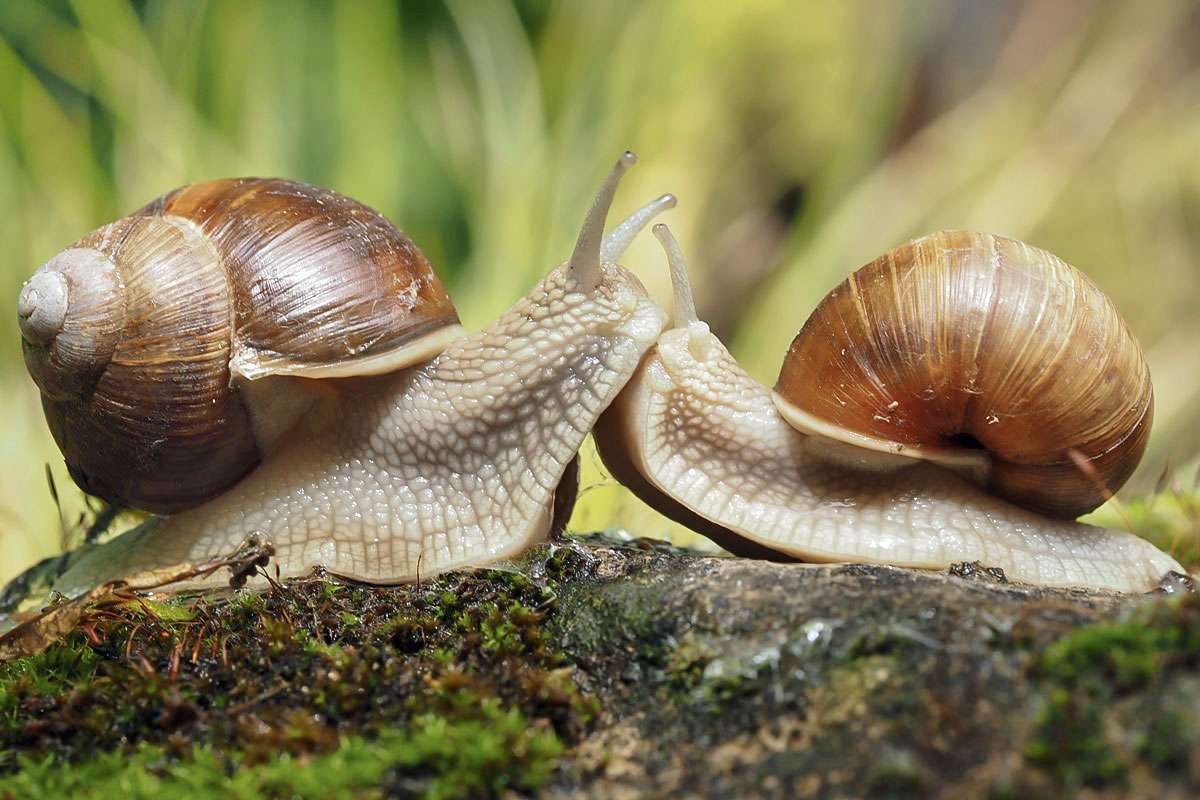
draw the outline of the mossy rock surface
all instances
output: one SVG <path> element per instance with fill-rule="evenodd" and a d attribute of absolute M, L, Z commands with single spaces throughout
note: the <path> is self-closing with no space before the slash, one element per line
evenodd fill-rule
<path fill-rule="evenodd" d="M 125 603 L 87 615 L 76 632 L 44 653 L 0 667 L 0 796 L 305 797 L 671 796 L 752 797 L 1189 797 L 1200 793 L 1200 600 L 1189 592 L 1130 597 L 1017 587 L 968 566 L 951 575 L 883 567 L 786 565 L 700 555 L 646 542 L 594 538 L 539 547 L 520 563 L 396 588 L 345 586 L 314 579 L 228 596 Z"/>

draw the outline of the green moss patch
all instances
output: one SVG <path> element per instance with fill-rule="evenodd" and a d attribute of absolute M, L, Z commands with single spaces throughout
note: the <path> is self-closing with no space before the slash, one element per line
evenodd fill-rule
<path fill-rule="evenodd" d="M 1142 606 L 1117 621 L 1091 624 L 1050 643 L 1031 663 L 1030 672 L 1045 692 L 1023 755 L 1030 763 L 1046 771 L 1062 787 L 1121 785 L 1131 771 L 1143 767 L 1161 772 L 1181 769 L 1200 740 L 1199 717 L 1154 703 L 1178 676 L 1200 667 L 1200 598 L 1192 593 L 1179 599 Z M 1149 698 L 1137 695 L 1148 691 Z"/>
<path fill-rule="evenodd" d="M 451 576 L 415 587 L 368 588 L 313 581 L 297 582 L 224 598 L 124 603 L 87 613 L 74 633 L 38 655 L 0 665 L 0 796 L 160 796 L 173 790 L 200 797 L 489 796 L 510 790 L 533 791 L 551 775 L 566 745 L 578 739 L 596 717 L 597 700 L 578 689 L 575 671 L 548 643 L 543 626 L 557 611 L 552 583 L 505 571 Z"/>
<path fill-rule="evenodd" d="M 413 718 L 407 730 L 387 729 L 374 738 L 347 736 L 338 739 L 336 749 L 324 754 L 295 754 L 286 750 L 262 760 L 242 752 L 223 753 L 208 744 L 180 754 L 163 745 L 140 744 L 130 752 L 113 751 L 81 763 L 65 764 L 56 757 L 21 756 L 17 773 L 0 780 L 0 793 L 15 799 L 50 797 L 156 799 L 173 794 L 190 798 L 233 798 L 248 800 L 260 798 L 377 798 L 419 793 L 431 799 L 499 795 L 511 790 L 534 791 L 549 777 L 564 747 L 553 731 L 533 724 L 517 709 L 502 710 L 494 699 L 478 703 L 475 713 L 452 719 L 444 715 L 426 714 Z"/>
<path fill-rule="evenodd" d="M 1193 593 L 1174 601 L 1145 606 L 1115 622 L 1090 625 L 1063 637 L 1049 646 L 1035 663 L 1034 670 L 1038 675 L 1072 688 L 1104 689 L 1119 692 L 1138 689 L 1151 682 L 1163 669 L 1200 665 L 1200 601 Z"/>

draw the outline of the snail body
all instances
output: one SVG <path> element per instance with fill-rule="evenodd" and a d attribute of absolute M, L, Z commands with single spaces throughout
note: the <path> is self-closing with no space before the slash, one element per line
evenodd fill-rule
<path fill-rule="evenodd" d="M 228 236 L 229 248 L 206 239 L 191 249 L 215 251 L 226 283 L 228 338 L 190 336 L 170 355 L 125 356 L 158 336 L 119 334 L 158 311 L 173 319 L 197 301 L 168 302 L 159 296 L 134 313 L 125 294 L 120 326 L 110 322 L 103 335 L 119 340 L 110 362 L 122 368 L 149 363 L 137 390 L 162 394 L 126 411 L 134 421 L 180 427 L 181 435 L 146 448 L 141 439 L 119 439 L 102 447 L 135 464 L 167 451 L 184 464 L 183 477 L 220 466 L 204 436 L 192 439 L 195 407 L 218 406 L 215 436 L 249 437 L 249 464 L 180 500 L 163 490 L 159 508 L 174 511 L 84 555 L 58 582 L 59 591 L 76 592 L 112 578 L 179 563 L 194 563 L 229 552 L 254 534 L 271 543 L 282 575 L 297 575 L 319 566 L 331 573 L 369 582 L 400 582 L 510 555 L 541 539 L 569 512 L 575 489 L 569 479 L 577 448 L 598 414 L 625 382 L 666 321 L 635 276 L 613 263 L 638 229 L 674 199 L 664 195 L 604 237 L 604 221 L 621 174 L 634 160 L 626 153 L 597 196 L 572 256 L 497 321 L 475 335 L 465 335 L 443 288 L 416 247 L 373 211 L 330 192 L 278 182 L 186 187 L 101 231 L 140 231 L 161 217 L 172 241 L 200 235 Z M 29 368 L 44 391 L 48 418 L 65 402 L 77 411 L 117 404 L 91 400 L 107 376 L 78 378 L 51 349 L 94 313 L 70 305 L 64 321 L 54 290 L 62 259 L 53 259 L 27 284 L 19 309 Z M 92 471 L 92 435 L 113 417 L 50 422 L 78 480 L 122 500 L 146 491 L 143 480 Z M 97 233 L 71 250 L 96 262 L 140 242 L 132 233 L 117 247 L 115 233 Z M 214 385 L 225 381 L 227 401 L 197 394 L 188 372 L 213 350 Z M 65 272 L 69 301 L 87 297 L 78 275 Z M 220 280 L 201 281 L 201 298 L 221 294 Z M 188 275 L 159 281 L 182 293 Z M 158 377 L 173 364 L 186 373 L 179 379 Z M 82 391 L 72 396 L 43 374 Z M 101 263 L 101 278 L 113 284 L 108 266 Z"/>
<path fill-rule="evenodd" d="M 1151 410 L 1149 379 L 1139 351 L 1108 301 L 1082 275 L 1045 252 L 999 237 L 950 231 L 917 240 L 866 266 L 826 298 L 793 343 L 774 392 L 750 378 L 695 314 L 681 254 L 664 227 L 655 228 L 671 256 L 676 295 L 674 326 L 664 332 L 635 375 L 597 424 L 597 448 L 611 472 L 652 506 L 738 553 L 812 561 L 863 561 L 932 569 L 970 560 L 1002 568 L 1010 579 L 1037 584 L 1134 590 L 1150 588 L 1179 564 L 1146 542 L 1125 532 L 1097 528 L 1065 519 L 1093 507 L 1130 473 L 1145 444 Z M 1042 434 L 1069 428 L 1053 445 Z"/>

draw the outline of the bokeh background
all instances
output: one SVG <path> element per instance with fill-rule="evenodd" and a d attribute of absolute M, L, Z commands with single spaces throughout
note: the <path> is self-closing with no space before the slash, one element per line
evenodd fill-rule
<path fill-rule="evenodd" d="M 616 213 L 624 213 L 663 190 L 682 200 L 667 218 L 690 257 L 701 313 L 759 379 L 772 383 L 779 358 L 810 307 L 851 269 L 910 237 L 944 227 L 979 228 L 1028 240 L 1081 267 L 1112 296 L 1146 350 L 1156 384 L 1156 423 L 1148 457 L 1117 505 L 1105 506 L 1098 519 L 1134 528 L 1190 559 L 1200 527 L 1200 17 L 1193 0 L 1022 2 L 1018 0 L 798 3 L 793 0 L 744 0 L 738 3 L 596 0 L 587 3 L 495 0 L 305 2 L 69 0 L 4 0 L 0 10 L 0 308 L 12 309 L 20 284 L 40 263 L 88 231 L 185 182 L 239 174 L 285 176 L 329 186 L 378 208 L 416 239 L 449 284 L 468 328 L 483 326 L 568 254 L 590 196 L 620 149 L 634 148 L 642 159 L 621 190 Z M 0 337 L 0 580 L 77 540 L 90 513 L 62 467 L 22 363 L 12 311 Z M 640 534 L 687 538 L 607 478 L 589 449 L 575 530 L 622 527 Z M 664 260 L 648 235 L 625 259 L 663 300 L 668 297 Z M 48 486 L 46 464 L 59 490 L 57 505 Z"/>

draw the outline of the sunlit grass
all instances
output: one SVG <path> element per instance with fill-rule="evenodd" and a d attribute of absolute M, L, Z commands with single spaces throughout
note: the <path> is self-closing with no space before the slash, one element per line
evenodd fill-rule
<path fill-rule="evenodd" d="M 0 4 L 0 304 L 10 307 L 20 284 L 43 260 L 91 229 L 187 181 L 234 175 L 282 175 L 334 187 L 381 210 L 417 240 L 447 280 L 468 327 L 483 326 L 568 253 L 590 195 L 617 152 L 631 146 L 643 157 L 618 199 L 618 214 L 665 190 L 682 198 L 668 219 L 690 256 L 701 311 L 757 377 L 770 382 L 800 316 L 851 269 L 911 236 L 941 227 L 975 227 L 1027 239 L 1082 267 L 1112 296 L 1145 347 L 1156 382 L 1156 434 L 1131 491 L 1145 495 L 1168 462 L 1182 464 L 1200 453 L 1200 378 L 1194 350 L 1200 331 L 1200 78 L 1192 4 L 1183 0 L 1143 4 L 788 3 L 482 2 L 407 3 L 373 0 L 339 3 L 13 0 Z M 60 516 L 45 487 L 44 464 L 51 463 L 69 522 L 82 508 L 46 431 L 12 326 L 0 342 L 0 580 L 60 546 Z M 584 495 L 573 524 L 580 528 L 623 526 L 642 534 L 685 535 L 610 482 L 585 450 Z M 667 273 L 653 241 L 639 241 L 626 261 L 665 300 Z M 1177 516 L 1163 512 L 1164 530 L 1175 530 Z"/>

